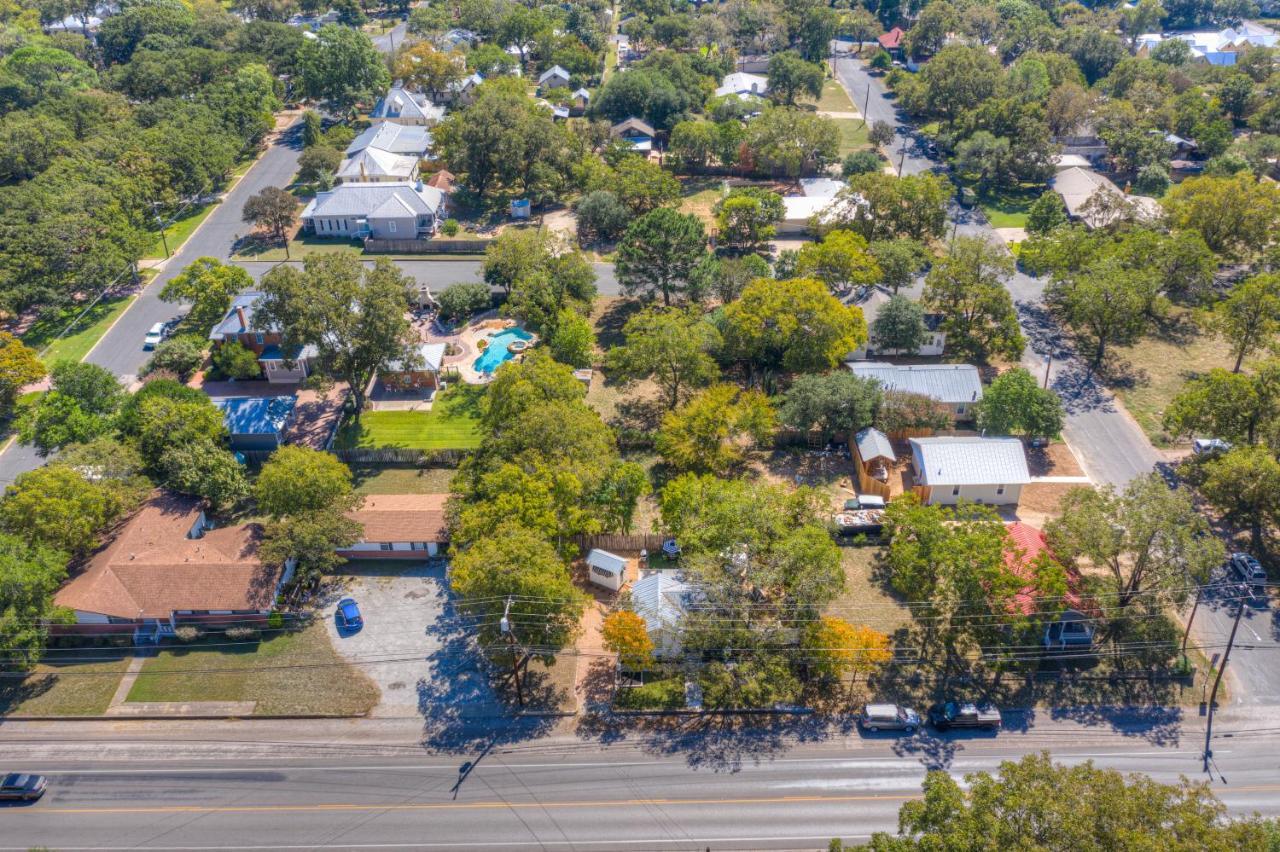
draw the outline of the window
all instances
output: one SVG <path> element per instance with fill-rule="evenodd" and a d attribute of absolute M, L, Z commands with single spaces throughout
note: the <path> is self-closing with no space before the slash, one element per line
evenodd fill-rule
<path fill-rule="evenodd" d="M 388 229 L 389 233 L 393 233 L 393 234 L 397 232 L 397 223 L 394 221 L 388 221 Z"/>
<path fill-rule="evenodd" d="M 1001 484 L 997 486 L 996 493 L 998 495 L 1003 495 L 1005 492 L 1005 485 Z"/>
<path fill-rule="evenodd" d="M 379 546 L 381 551 L 393 551 L 393 543 L 387 542 L 382 542 Z"/>
<path fill-rule="evenodd" d="M 256 344 L 261 345 L 265 344 L 265 337 L 264 333 L 259 332 L 254 334 Z"/>
<path fill-rule="evenodd" d="M 952 496 L 959 496 L 961 488 L 960 485 L 954 485 L 952 492 Z"/>
<path fill-rule="evenodd" d="M 956 413 L 960 415 L 965 414 L 965 405 L 960 403 L 957 407 Z"/>

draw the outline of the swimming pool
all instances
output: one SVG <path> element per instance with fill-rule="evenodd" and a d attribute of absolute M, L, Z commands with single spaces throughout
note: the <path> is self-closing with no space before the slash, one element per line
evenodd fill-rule
<path fill-rule="evenodd" d="M 532 339 L 533 335 L 518 326 L 505 330 L 494 336 L 489 342 L 487 347 L 474 363 L 474 367 L 477 372 L 484 374 L 491 374 L 502 364 L 513 357 L 515 353 L 510 351 L 511 345 L 518 341 L 528 341 Z"/>

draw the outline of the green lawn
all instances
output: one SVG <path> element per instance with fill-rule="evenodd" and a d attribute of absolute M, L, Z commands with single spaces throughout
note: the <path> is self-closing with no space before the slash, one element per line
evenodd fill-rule
<path fill-rule="evenodd" d="M 129 694 L 127 702 L 256 701 L 256 715 L 309 714 L 357 715 L 365 713 L 378 702 L 379 689 L 362 671 L 347 664 L 333 648 L 324 626 L 315 622 L 302 630 L 271 635 L 262 641 L 223 647 L 208 647 L 229 641 L 219 635 L 190 645 L 167 645 L 156 657 L 148 658 Z"/>
<path fill-rule="evenodd" d="M 619 709 L 642 710 L 673 710 L 685 708 L 686 701 L 684 677 L 674 677 L 666 679 L 653 681 L 637 687 L 620 689 L 617 693 L 615 704 Z"/>
<path fill-rule="evenodd" d="M 352 420 L 344 424 L 337 437 L 336 446 L 346 449 L 360 447 L 393 447 L 411 449 L 472 449 L 479 445 L 481 438 L 478 403 L 484 387 L 461 385 L 438 395 L 430 411 L 380 411 L 364 412 L 358 425 Z"/>
<path fill-rule="evenodd" d="M 175 253 L 178 249 L 217 206 L 216 202 L 192 208 L 164 229 L 164 241 L 158 234 L 155 242 L 149 250 L 143 255 L 143 259 L 165 259 L 165 239 L 170 253 Z"/>
<path fill-rule="evenodd" d="M 129 295 L 113 299 L 103 299 L 88 311 L 65 336 L 58 338 L 58 334 L 84 310 L 82 306 L 72 306 L 49 314 L 35 323 L 22 337 L 23 342 L 42 353 L 41 357 L 48 365 L 60 360 L 82 360 L 112 324 L 132 303 L 136 296 Z"/>
<path fill-rule="evenodd" d="M 1024 187 L 1017 190 L 995 190 L 985 195 L 978 195 L 978 204 L 994 228 L 1025 228 L 1029 208 L 1043 191 L 1043 187 Z"/>
<path fill-rule="evenodd" d="M 351 467 L 357 493 L 364 495 L 391 494 L 427 494 L 446 493 L 450 491 L 450 483 L 457 470 L 450 468 L 421 468 L 413 467 L 352 465 Z"/>
<path fill-rule="evenodd" d="M 839 156 L 842 158 L 855 151 L 872 147 L 868 139 L 868 128 L 862 119 L 833 119 L 838 126 L 840 133 L 840 141 Z"/>
<path fill-rule="evenodd" d="M 84 648 L 50 652 L 36 669 L 24 678 L 0 678 L 0 715 L 92 716 L 104 714 L 128 664 L 128 659 L 121 652 L 109 649 Z M 69 662 L 82 659 L 86 662 Z"/>
<path fill-rule="evenodd" d="M 840 112 L 848 112 L 857 111 L 844 88 L 837 80 L 829 78 L 824 81 L 822 92 L 817 104 L 817 109 L 821 111 Z"/>

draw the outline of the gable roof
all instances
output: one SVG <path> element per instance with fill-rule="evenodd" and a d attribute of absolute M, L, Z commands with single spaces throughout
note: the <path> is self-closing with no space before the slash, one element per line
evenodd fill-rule
<path fill-rule="evenodd" d="M 281 566 L 265 566 L 257 556 L 263 529 L 254 523 L 204 531 L 200 538 L 188 537 L 201 519 L 201 502 L 193 498 L 159 491 L 123 525 L 111 542 L 91 558 L 84 569 L 55 594 L 55 604 L 76 610 L 123 618 L 168 618 L 175 610 L 259 610 L 271 607 L 282 572 Z"/>
<path fill-rule="evenodd" d="M 538 79 L 539 85 L 543 84 L 553 77 L 562 78 L 567 81 L 571 78 L 570 72 L 558 65 L 555 65 L 541 74 Z"/>
<path fill-rule="evenodd" d="M 1005 551 L 1005 563 L 1010 571 L 1029 582 L 1033 580 L 1033 564 L 1042 553 L 1056 559 L 1042 530 L 1018 521 L 1005 524 L 1009 545 Z M 1084 605 L 1078 590 L 1081 576 L 1071 566 L 1066 565 L 1067 590 L 1063 601 L 1056 605 L 1060 608 L 1080 608 Z M 1029 586 L 1019 592 L 1012 605 L 1015 609 L 1027 615 L 1034 613 L 1038 607 L 1033 587 Z"/>
<path fill-rule="evenodd" d="M 591 94 L 589 90 L 585 88 L 579 88 L 572 93 L 572 97 L 587 100 L 591 99 Z"/>
<path fill-rule="evenodd" d="M 884 433 L 873 427 L 867 427 L 856 433 L 855 440 L 859 455 L 864 462 L 878 458 L 885 458 L 892 462 L 896 460 L 896 455 L 888 438 Z"/>
<path fill-rule="evenodd" d="M 1158 217 L 1161 212 L 1159 202 L 1152 198 L 1143 196 L 1125 195 L 1111 180 L 1089 169 L 1078 167 L 1072 167 L 1058 170 L 1050 182 L 1051 188 L 1061 196 L 1069 214 L 1074 218 L 1079 218 L 1091 227 L 1099 223 L 1082 216 L 1082 211 L 1087 201 L 1099 190 L 1121 197 L 1133 204 L 1137 214 L 1144 217 Z"/>
<path fill-rule="evenodd" d="M 900 27 L 895 26 L 887 32 L 879 36 L 877 40 L 882 47 L 886 49 L 895 49 L 900 46 L 905 33 Z"/>
<path fill-rule="evenodd" d="M 1030 476 L 1022 443 L 1016 438 L 975 437 L 918 438 L 910 440 L 916 472 L 922 484 L 930 486 L 1020 484 L 1030 483 Z"/>
<path fill-rule="evenodd" d="M 734 72 L 724 76 L 721 85 L 713 92 L 717 96 L 723 96 L 731 94 L 746 94 L 765 95 L 768 91 L 768 80 L 766 76 L 744 72 Z"/>
<path fill-rule="evenodd" d="M 448 538 L 445 506 L 450 494 L 381 494 L 366 496 L 360 507 L 347 513 L 348 517 L 363 525 L 362 542 L 401 542 L 405 541 L 438 542 Z"/>
<path fill-rule="evenodd" d="M 438 188 L 421 183 L 405 182 L 350 182 L 341 184 L 328 191 L 317 193 L 301 214 L 303 219 L 319 216 L 342 216 L 374 218 L 380 216 L 433 215 L 439 210 L 445 194 Z"/>
<path fill-rule="evenodd" d="M 368 147 L 345 159 L 340 165 L 336 175 L 339 179 L 365 179 L 375 177 L 394 177 L 408 180 L 412 178 L 419 162 L 417 157 L 398 154 L 372 147 Z"/>
<path fill-rule="evenodd" d="M 392 121 L 384 121 L 372 125 L 360 133 L 347 148 L 345 153 L 349 157 L 367 148 L 379 149 L 394 154 L 408 155 L 422 157 L 430 150 L 433 140 L 430 130 L 424 126 L 414 125 L 405 125 Z"/>
<path fill-rule="evenodd" d="M 975 366 L 961 364 L 897 365 L 879 362 L 852 362 L 847 365 L 855 375 L 874 378 L 887 390 L 895 390 L 921 394 L 947 404 L 972 403 L 982 398 L 982 389 L 980 376 Z"/>
<path fill-rule="evenodd" d="M 587 565 L 596 567 L 614 574 L 624 572 L 628 564 L 628 560 L 603 549 L 595 548 L 588 553 L 585 561 Z"/>
<path fill-rule="evenodd" d="M 212 399 L 214 403 L 223 413 L 224 423 L 231 435 L 279 435 L 287 428 L 297 402 L 295 396 L 283 395 L 267 397 L 225 397 Z"/>
<path fill-rule="evenodd" d="M 669 572 L 655 572 L 633 583 L 630 588 L 632 606 L 635 612 L 645 619 L 648 631 L 653 633 L 677 628 L 684 616 L 693 589 Z"/>
<path fill-rule="evenodd" d="M 611 135 L 616 137 L 626 135 L 641 135 L 652 138 L 657 134 L 652 126 L 640 118 L 633 116 L 612 126 L 610 130 Z"/>
<path fill-rule="evenodd" d="M 425 96 L 412 93 L 402 87 L 394 87 L 377 104 L 371 114 L 371 118 L 437 120 L 442 118 L 445 112 L 444 108 L 431 104 Z"/>
<path fill-rule="evenodd" d="M 234 298 L 231 305 L 221 321 L 214 326 L 209 335 L 209 340 L 220 341 L 250 332 L 265 332 L 278 330 L 275 326 L 263 327 L 256 325 L 254 321 L 257 303 L 266 295 L 260 291 L 245 291 Z"/>
<path fill-rule="evenodd" d="M 445 343 L 423 343 L 418 348 L 416 354 L 419 362 L 408 369 L 438 372 L 442 364 L 446 349 Z M 399 372 L 406 369 L 405 364 L 399 359 L 387 362 L 386 372 Z"/>

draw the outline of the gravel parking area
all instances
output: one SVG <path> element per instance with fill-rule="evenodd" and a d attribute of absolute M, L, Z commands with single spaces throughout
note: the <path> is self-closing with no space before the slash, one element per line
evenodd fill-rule
<path fill-rule="evenodd" d="M 499 712 L 467 631 L 452 612 L 443 564 L 370 560 L 350 562 L 341 580 L 343 591 L 334 594 L 326 622 L 334 647 L 348 660 L 359 667 L 380 687 L 381 697 L 371 716 L 435 716 L 464 707 L 467 714 Z M 352 633 L 338 630 L 332 607 L 342 595 L 356 599 L 365 623 L 362 630 Z"/>

